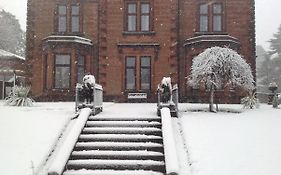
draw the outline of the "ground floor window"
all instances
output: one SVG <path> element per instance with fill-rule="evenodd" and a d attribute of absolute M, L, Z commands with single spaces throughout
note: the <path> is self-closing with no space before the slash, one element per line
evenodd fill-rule
<path fill-rule="evenodd" d="M 55 55 L 55 88 L 60 89 L 69 89 L 70 87 L 70 55 L 62 54 L 59 54 Z"/>
<path fill-rule="evenodd" d="M 137 91 L 144 90 L 150 90 L 151 86 L 151 57 L 149 56 L 130 56 L 126 57 L 126 68 L 125 72 L 126 76 L 125 84 L 126 90 L 133 90 Z"/>
<path fill-rule="evenodd" d="M 77 81 L 78 83 L 82 83 L 83 78 L 85 74 L 85 57 L 80 55 L 79 55 L 77 59 Z"/>

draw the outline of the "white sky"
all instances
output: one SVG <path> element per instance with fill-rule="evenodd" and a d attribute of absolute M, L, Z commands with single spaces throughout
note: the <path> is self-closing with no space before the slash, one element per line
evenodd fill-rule
<path fill-rule="evenodd" d="M 280 10 L 281 6 L 281 0 L 255 0 L 256 2 L 256 42 L 258 45 L 262 45 L 265 49 L 269 50 L 269 44 L 267 41 L 272 38 L 273 34 L 277 32 L 278 28 L 278 27 L 281 23 L 281 14 Z M 21 25 L 24 30 L 25 30 L 26 26 L 26 8 L 27 0 L 0 0 L 0 9 L 4 9 L 10 12 L 15 15 L 17 19 L 19 19 Z"/>

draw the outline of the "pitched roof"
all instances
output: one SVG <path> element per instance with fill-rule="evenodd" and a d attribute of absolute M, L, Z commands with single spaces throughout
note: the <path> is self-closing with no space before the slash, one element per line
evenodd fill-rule
<path fill-rule="evenodd" d="M 25 58 L 20 56 L 4 50 L 0 49 L 0 59 L 16 59 L 25 60 Z"/>

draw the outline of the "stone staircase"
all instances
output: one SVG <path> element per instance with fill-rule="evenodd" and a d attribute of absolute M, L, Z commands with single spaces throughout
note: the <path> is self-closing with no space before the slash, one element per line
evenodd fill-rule
<path fill-rule="evenodd" d="M 163 145 L 161 118 L 160 117 L 148 118 L 112 118 L 106 117 L 90 116 L 83 130 L 65 167 L 64 175 L 149 175 L 161 175 L 165 174 L 164 150 Z"/>

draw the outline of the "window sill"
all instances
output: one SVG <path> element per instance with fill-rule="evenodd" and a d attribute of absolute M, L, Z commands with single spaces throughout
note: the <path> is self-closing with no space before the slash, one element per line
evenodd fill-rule
<path fill-rule="evenodd" d="M 133 89 L 135 90 L 130 89 L 126 89 L 125 91 L 124 89 L 124 92 L 129 93 L 150 93 L 151 91 L 151 89 L 145 90 L 137 90 Z"/>
<path fill-rule="evenodd" d="M 195 32 L 194 36 L 195 34 L 195 36 L 206 35 L 219 35 L 217 34 L 222 35 L 227 35 L 228 33 L 224 31 L 221 31 L 217 32 Z"/>
<path fill-rule="evenodd" d="M 55 92 L 70 92 L 70 89 L 68 88 L 53 88 L 52 91 Z"/>
<path fill-rule="evenodd" d="M 78 36 L 83 37 L 86 35 L 82 32 L 56 32 L 52 33 L 52 35 L 65 36 Z"/>
<path fill-rule="evenodd" d="M 155 31 L 140 32 L 134 32 L 136 31 L 133 32 L 125 31 L 124 30 L 123 35 L 155 35 Z"/>

